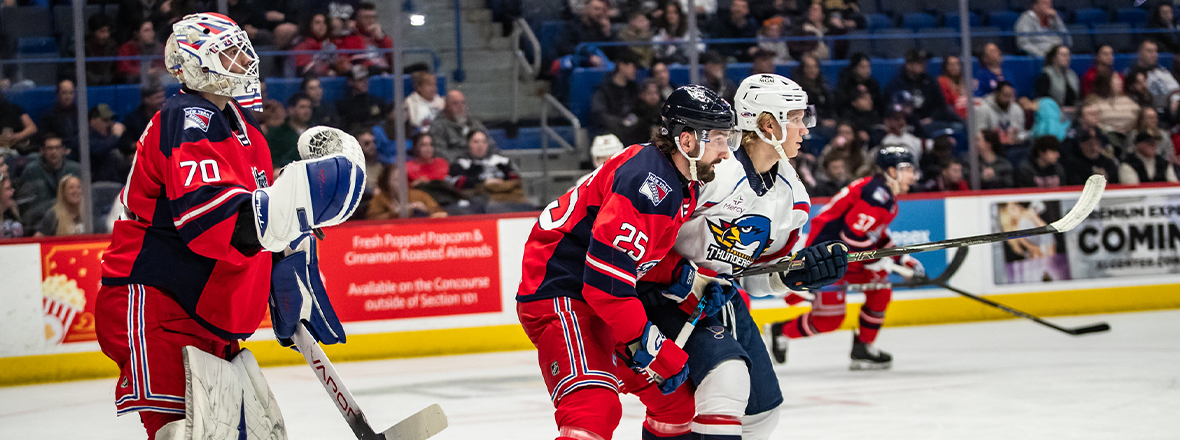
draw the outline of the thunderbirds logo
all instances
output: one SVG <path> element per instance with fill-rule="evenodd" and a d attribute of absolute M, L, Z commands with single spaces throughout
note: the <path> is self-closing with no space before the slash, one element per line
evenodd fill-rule
<path fill-rule="evenodd" d="M 706 255 L 707 259 L 724 262 L 732 265 L 735 271 L 748 267 L 759 257 L 771 242 L 770 236 L 771 222 L 766 216 L 752 214 L 740 217 L 731 222 L 723 221 L 716 223 L 707 220 L 716 244 L 709 244 Z"/>

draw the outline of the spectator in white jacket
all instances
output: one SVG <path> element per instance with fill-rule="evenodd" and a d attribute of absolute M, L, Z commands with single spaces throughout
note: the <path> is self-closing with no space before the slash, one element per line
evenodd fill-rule
<path fill-rule="evenodd" d="M 976 128 L 980 130 L 985 129 L 993 129 L 999 134 L 1001 142 L 1006 145 L 1023 144 L 1027 137 L 1027 133 L 1025 129 L 1025 118 L 1023 108 L 1015 102 L 1015 92 L 1012 84 L 1006 81 L 1002 81 L 997 86 L 994 92 L 985 97 L 976 114 L 978 120 Z"/>
<path fill-rule="evenodd" d="M 1016 38 L 1017 46 L 1026 53 L 1037 57 L 1044 57 L 1047 52 L 1056 45 L 1063 45 L 1067 47 L 1072 47 L 1072 39 L 1064 22 L 1058 13 L 1052 6 L 1052 0 L 1033 0 L 1030 9 L 1022 14 L 1015 25 Z M 1050 32 L 1055 34 L 1036 35 L 1036 34 Z"/>

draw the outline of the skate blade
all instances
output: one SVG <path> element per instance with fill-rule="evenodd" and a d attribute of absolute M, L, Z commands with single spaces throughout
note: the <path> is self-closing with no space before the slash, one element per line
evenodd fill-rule
<path fill-rule="evenodd" d="M 772 323 L 763 324 L 762 333 L 763 341 L 769 353 L 773 363 L 779 365 L 785 365 L 787 360 L 786 357 L 786 350 L 776 350 L 776 346 L 775 344 L 776 338 L 785 338 L 785 336 L 772 334 Z"/>
<path fill-rule="evenodd" d="M 856 371 L 865 370 L 887 370 L 891 368 L 891 362 L 880 363 L 863 360 L 853 360 L 850 365 L 850 370 Z"/>

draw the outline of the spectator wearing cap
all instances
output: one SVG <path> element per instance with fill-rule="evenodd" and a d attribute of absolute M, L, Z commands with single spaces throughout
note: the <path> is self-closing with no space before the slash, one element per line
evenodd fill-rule
<path fill-rule="evenodd" d="M 1015 101 L 1015 91 L 1010 83 L 1003 81 L 998 84 L 994 92 L 985 97 L 976 114 L 978 129 L 992 129 L 998 133 L 1002 143 L 1006 145 L 1023 144 L 1027 139 L 1024 110 Z"/>
<path fill-rule="evenodd" d="M 557 51 L 559 56 L 574 54 L 577 46 L 582 43 L 593 42 L 607 42 L 613 39 L 610 19 L 608 11 L 609 7 L 605 0 L 587 0 L 578 16 L 567 24 L 565 35 L 557 44 Z"/>
<path fill-rule="evenodd" d="M 980 189 L 995 189 L 1012 188 L 1015 184 L 1014 166 L 1002 155 L 1004 147 L 996 131 L 984 128 L 977 136 L 977 143 L 979 152 L 980 180 Z"/>
<path fill-rule="evenodd" d="M 125 126 L 121 123 L 113 121 L 114 113 L 107 104 L 98 104 L 90 110 L 88 115 L 89 127 L 89 144 L 92 176 L 94 181 L 105 181 L 122 183 L 126 172 L 130 169 L 124 162 L 123 158 L 116 148 L 119 140 L 125 131 Z M 75 152 L 75 156 L 79 154 Z"/>
<path fill-rule="evenodd" d="M 755 38 L 758 34 L 758 24 L 750 14 L 750 7 L 747 0 L 733 0 L 728 9 L 719 11 L 712 19 L 709 25 L 711 38 L 720 39 Z M 750 60 L 754 48 L 747 43 L 728 43 L 726 44 L 714 44 L 712 48 L 727 57 L 735 58 L 740 62 Z"/>
<path fill-rule="evenodd" d="M 76 102 L 76 90 L 74 81 L 67 79 L 61 79 L 57 84 L 55 91 L 55 101 L 53 107 L 42 116 L 37 127 L 41 131 L 54 133 L 63 138 L 68 148 L 75 149 L 78 139 L 78 116 Z"/>
<path fill-rule="evenodd" d="M 85 56 L 88 58 L 117 56 L 119 48 L 111 34 L 112 20 L 102 13 L 91 16 L 88 20 L 88 28 L 89 32 L 85 40 Z M 88 61 L 86 64 L 87 84 L 91 86 L 109 85 L 115 83 L 115 61 Z M 66 49 L 65 53 L 67 57 L 73 57 L 73 47 Z"/>
<path fill-rule="evenodd" d="M 430 131 L 431 124 L 445 108 L 445 100 L 438 95 L 437 80 L 435 75 L 426 71 L 413 72 L 411 77 L 414 90 L 404 101 L 407 123 L 413 132 L 424 131 Z"/>
<path fill-rule="evenodd" d="M 1146 81 L 1148 90 L 1154 99 L 1153 107 L 1162 114 L 1176 114 L 1178 104 L 1180 104 L 1180 84 L 1170 71 L 1159 65 L 1159 59 L 1158 44 L 1151 39 L 1147 39 L 1140 44 L 1137 58 L 1134 68 L 1146 72 Z"/>
<path fill-rule="evenodd" d="M 814 105 L 818 117 L 824 121 L 830 121 L 834 116 L 835 112 L 832 106 L 833 98 L 821 71 L 819 62 L 816 58 L 806 54 L 800 60 L 798 65 L 792 72 L 792 78 L 807 94 L 808 104 Z"/>
<path fill-rule="evenodd" d="M 150 56 L 163 55 L 162 45 L 156 40 L 153 21 L 145 20 L 138 27 L 133 38 L 120 46 L 118 50 L 118 56 L 123 57 Z M 165 74 L 165 67 L 163 58 L 148 60 L 118 60 L 116 69 L 119 80 L 123 83 L 141 83 L 141 74 L 145 70 L 149 76 L 159 76 Z"/>
<path fill-rule="evenodd" d="M 364 50 L 359 53 L 341 54 L 348 60 L 348 64 L 365 67 L 371 73 L 387 73 L 391 71 L 392 62 L 392 52 L 383 53 L 380 51 L 392 49 L 392 40 L 388 35 L 384 34 L 377 18 L 377 8 L 373 2 L 365 1 L 359 4 L 356 13 L 355 30 L 350 34 L 338 40 L 337 47 L 342 50 Z"/>
<path fill-rule="evenodd" d="M 923 144 L 922 140 L 910 132 L 910 128 L 907 123 L 907 112 L 899 105 L 891 105 L 888 110 L 884 119 L 885 135 L 878 144 L 883 147 L 892 146 L 900 146 L 909 150 L 913 157 L 915 162 L 920 162 L 923 151 Z"/>
<path fill-rule="evenodd" d="M 1037 139 L 1033 144 L 1030 155 L 1018 166 L 1016 174 L 1016 187 L 1050 189 L 1059 187 L 1066 183 L 1066 173 L 1064 167 L 1059 163 L 1061 156 L 1059 149 L 1059 142 L 1054 136 L 1045 136 Z"/>
<path fill-rule="evenodd" d="M 1061 45 L 1072 47 L 1072 39 L 1064 22 L 1052 5 L 1052 0 L 1033 0 L 1029 10 L 1023 13 L 1015 24 L 1016 40 L 1017 46 L 1026 53 L 1038 57 L 1043 57 L 1054 46 Z"/>
<path fill-rule="evenodd" d="M 1083 185 L 1092 174 L 1101 174 L 1111 183 L 1119 183 L 1118 162 L 1109 155 L 1109 150 L 1106 144 L 1106 139 L 1097 135 L 1094 129 L 1081 134 L 1078 139 L 1079 143 L 1079 155 L 1064 156 L 1063 163 L 1066 173 L 1065 185 Z"/>
<path fill-rule="evenodd" d="M 1093 63 L 1089 69 L 1084 73 L 1080 79 L 1080 90 L 1082 99 L 1088 96 L 1092 91 L 1094 82 L 1097 76 L 1112 73 L 1121 77 L 1121 73 L 1115 72 L 1113 67 L 1114 57 L 1114 51 L 1112 47 L 1108 45 L 1103 45 L 1096 49 L 1093 58 Z"/>
<path fill-rule="evenodd" d="M 726 76 L 727 66 L 726 58 L 718 52 L 710 52 L 706 54 L 703 61 L 704 67 L 704 72 L 703 85 L 716 93 L 728 102 L 733 102 L 736 91 L 737 85 Z"/>
<path fill-rule="evenodd" d="M 782 40 L 785 34 L 785 29 L 784 18 L 776 16 L 765 20 L 761 29 L 759 30 L 757 38 L 758 42 L 756 48 L 751 48 L 752 50 L 759 49 L 763 51 L 769 52 L 772 56 L 773 63 L 782 64 L 792 61 L 789 49 L 786 42 Z M 755 53 L 755 61 L 757 61 L 758 53 Z"/>
<path fill-rule="evenodd" d="M 118 150 L 127 157 L 133 157 L 136 152 L 136 144 L 151 120 L 162 107 L 165 100 L 165 92 L 159 81 L 151 80 L 141 88 L 141 104 L 129 114 L 122 119 L 125 129 L 117 145 Z"/>
<path fill-rule="evenodd" d="M 1135 139 L 1142 134 L 1148 134 L 1157 140 L 1157 153 L 1162 156 L 1170 163 L 1180 165 L 1180 161 L 1177 157 L 1172 140 L 1159 126 L 1159 119 L 1158 114 L 1152 107 L 1142 107 L 1137 117 L 1134 130 L 1128 135 L 1128 139 Z"/>
<path fill-rule="evenodd" d="M 273 169 L 278 170 L 290 163 L 300 159 L 298 148 L 298 137 L 308 129 L 312 114 L 311 101 L 309 97 L 302 93 L 297 93 L 289 97 L 287 111 L 288 116 L 284 123 L 273 129 L 265 137 L 270 148 Z"/>
<path fill-rule="evenodd" d="M 977 83 L 975 94 L 976 97 L 983 97 L 991 93 L 998 87 L 999 83 L 1004 82 L 1011 76 L 1003 67 L 1003 54 L 997 45 L 993 43 L 987 43 L 984 47 L 980 56 L 980 68 L 976 69 L 973 77 Z"/>
<path fill-rule="evenodd" d="M 849 65 L 840 72 L 835 90 L 834 105 L 841 109 L 848 108 L 852 103 L 853 99 L 857 98 L 861 92 L 868 92 L 876 110 L 879 115 L 884 112 L 885 106 L 882 97 L 880 85 L 872 75 L 871 61 L 868 55 L 858 52 L 851 56 Z"/>
<path fill-rule="evenodd" d="M 1052 99 L 1060 106 L 1072 112 L 1072 108 L 1080 99 L 1080 82 L 1078 76 L 1070 67 L 1071 53 L 1069 48 L 1063 45 L 1057 45 L 1045 54 L 1045 65 L 1040 74 L 1036 77 L 1034 89 L 1037 97 L 1048 97 Z"/>
<path fill-rule="evenodd" d="M 388 111 L 388 105 L 378 97 L 369 93 L 369 70 L 358 65 L 353 67 L 347 82 L 349 93 L 346 97 L 337 102 L 336 107 L 339 113 L 341 125 L 348 131 L 354 131 L 359 128 L 372 127 L 381 122 L 384 116 Z"/>
<path fill-rule="evenodd" d="M 924 50 L 911 49 L 906 53 L 904 69 L 885 87 L 885 96 L 894 96 L 899 92 L 908 92 L 912 98 L 912 117 L 918 128 L 924 133 L 944 128 L 949 124 L 962 122 L 947 104 L 939 83 L 927 73 L 928 54 Z"/>
<path fill-rule="evenodd" d="M 16 198 L 21 201 L 20 206 L 26 225 L 36 225 L 47 210 L 53 206 L 59 182 L 68 175 L 81 176 L 81 167 L 79 163 L 68 159 L 70 152 L 69 147 L 65 145 L 62 138 L 55 133 L 47 132 L 42 137 L 40 144 L 40 153 L 37 161 L 30 161 L 23 171 Z"/>
<path fill-rule="evenodd" d="M 653 37 L 651 22 L 647 16 L 641 8 L 634 8 L 625 14 L 627 18 L 626 25 L 617 33 L 617 40 L 621 42 L 650 42 Z M 649 45 L 634 44 L 618 49 L 631 52 L 638 65 L 646 68 L 650 67 L 654 59 L 655 52 L 653 47 Z"/>
<path fill-rule="evenodd" d="M 451 160 L 460 156 L 467 150 L 466 136 L 472 131 L 487 131 L 486 127 L 479 119 L 469 116 L 467 105 L 464 94 L 457 90 L 452 90 L 447 93 L 442 114 L 434 120 L 430 127 L 429 132 L 433 142 L 433 150 L 441 157 Z M 489 138 L 489 148 L 496 152 L 496 143 Z"/>
<path fill-rule="evenodd" d="M 1176 175 L 1174 167 L 1167 160 L 1164 156 L 1158 153 L 1158 146 L 1159 141 L 1154 135 L 1147 133 L 1139 133 L 1134 139 L 1134 147 L 1130 153 L 1126 155 L 1123 162 L 1119 167 L 1119 182 L 1128 185 L 1137 185 L 1150 182 L 1159 182 L 1180 183 Z"/>
<path fill-rule="evenodd" d="M 624 52 L 616 62 L 614 71 L 599 85 L 592 98 L 591 109 L 593 124 L 597 132 L 614 134 L 625 142 L 631 142 L 642 136 L 642 129 L 639 125 L 638 117 L 635 113 L 639 92 L 636 80 L 636 64 L 630 55 Z"/>
<path fill-rule="evenodd" d="M 336 108 L 333 103 L 323 101 L 323 89 L 320 79 L 315 77 L 305 77 L 301 83 L 300 91 L 305 94 L 311 99 L 312 105 L 312 116 L 309 125 L 314 126 L 327 126 L 336 128 L 340 128 L 340 119 Z"/>

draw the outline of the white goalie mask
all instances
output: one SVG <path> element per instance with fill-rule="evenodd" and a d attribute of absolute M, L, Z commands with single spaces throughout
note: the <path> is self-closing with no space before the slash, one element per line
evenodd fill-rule
<path fill-rule="evenodd" d="M 165 61 L 169 72 L 189 89 L 234 98 L 242 107 L 261 112 L 261 101 L 259 75 L 259 60 L 246 33 L 234 21 L 223 15 L 215 13 L 199 13 L 186 16 L 174 25 L 165 47 Z"/>
<path fill-rule="evenodd" d="M 737 125 L 738 130 L 755 132 L 761 140 L 773 146 L 783 162 L 788 160 L 781 146 L 785 141 L 788 124 L 788 113 L 797 110 L 803 110 L 802 127 L 810 128 L 815 126 L 816 118 L 814 107 L 809 105 L 806 92 L 794 81 L 776 74 L 758 74 L 745 78 L 736 90 L 734 107 L 737 117 Z M 783 139 L 776 139 L 771 133 L 769 139 L 766 133 L 758 127 L 757 120 L 761 113 L 767 113 L 773 116 L 783 129 Z"/>

